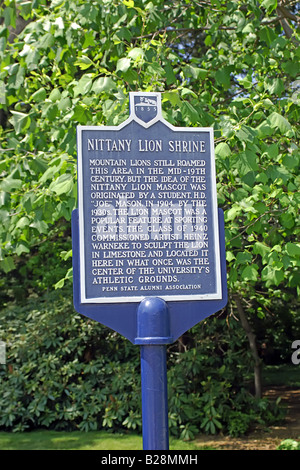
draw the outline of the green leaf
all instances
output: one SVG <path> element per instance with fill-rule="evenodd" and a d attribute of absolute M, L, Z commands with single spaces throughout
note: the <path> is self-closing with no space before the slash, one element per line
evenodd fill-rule
<path fill-rule="evenodd" d="M 239 205 L 233 205 L 226 213 L 226 220 L 231 221 L 235 219 L 241 213 L 242 209 Z"/>
<path fill-rule="evenodd" d="M 231 155 L 231 153 L 232 153 L 228 144 L 224 142 L 222 142 L 218 144 L 215 149 L 215 153 L 216 155 L 221 157 L 224 158 Z"/>
<path fill-rule="evenodd" d="M 78 65 L 81 70 L 85 70 L 90 67 L 90 66 L 95 65 L 92 60 L 88 57 L 84 55 L 80 57 L 75 61 L 74 65 Z"/>
<path fill-rule="evenodd" d="M 299 61 L 288 61 L 284 63 L 282 67 L 287 73 L 293 77 L 297 77 L 300 71 L 300 66 Z"/>
<path fill-rule="evenodd" d="M 23 133 L 29 127 L 31 120 L 28 114 L 23 113 L 16 111 L 11 111 L 11 112 L 13 116 L 9 121 L 11 122 L 15 129 L 17 135 L 18 134 Z"/>
<path fill-rule="evenodd" d="M 290 169 L 292 169 L 298 166 L 299 162 L 299 160 L 296 156 L 290 155 L 285 155 L 283 159 L 282 160 L 283 165 L 284 165 Z"/>
<path fill-rule="evenodd" d="M 299 244 L 288 242 L 286 245 L 286 249 L 288 254 L 291 256 L 295 257 L 299 257 L 300 255 L 300 244 Z"/>
<path fill-rule="evenodd" d="M 30 160 L 29 165 L 30 163 L 30 168 L 34 171 L 36 175 L 40 175 L 38 174 L 43 173 L 47 170 L 48 166 L 47 162 L 42 158 L 37 157 Z"/>
<path fill-rule="evenodd" d="M 56 101 L 60 100 L 61 96 L 61 93 L 59 89 L 58 88 L 54 88 L 51 92 L 49 96 L 49 98 L 52 102 L 56 102 Z"/>
<path fill-rule="evenodd" d="M 42 87 L 34 93 L 33 94 L 30 99 L 30 101 L 40 102 L 45 100 L 47 95 L 45 88 Z"/>
<path fill-rule="evenodd" d="M 61 258 L 65 261 L 72 257 L 72 249 L 68 251 L 62 251 L 60 254 Z"/>
<path fill-rule="evenodd" d="M 57 289 L 61 289 L 64 285 L 65 281 L 65 279 L 62 279 L 58 281 L 54 286 L 55 290 Z"/>
<path fill-rule="evenodd" d="M 11 26 L 12 28 L 16 28 L 16 10 L 15 6 L 11 7 L 7 7 L 5 8 L 3 13 L 4 21 L 5 26 Z M 5 4 L 6 3 L 7 5 L 7 2 L 3 3 Z M 8 5 L 10 3 L 9 1 Z"/>
<path fill-rule="evenodd" d="M 180 106 L 180 99 L 179 92 L 177 91 L 167 91 L 163 93 L 162 98 L 162 102 L 165 100 L 169 101 L 172 105 L 174 107 Z"/>
<path fill-rule="evenodd" d="M 45 102 L 45 103 L 42 107 L 42 116 L 45 117 L 51 121 L 55 119 L 58 114 L 58 108 L 56 103 L 49 102 Z"/>
<path fill-rule="evenodd" d="M 290 124 L 286 118 L 276 112 L 273 112 L 268 118 L 267 120 L 270 125 L 270 127 L 275 129 L 279 129 L 282 134 L 283 134 L 292 129 Z"/>
<path fill-rule="evenodd" d="M 164 70 L 160 65 L 159 63 L 152 62 L 147 68 L 147 72 L 151 75 L 157 75 L 158 77 L 162 77 L 164 74 Z"/>
<path fill-rule="evenodd" d="M 15 267 L 15 266 L 13 258 L 10 256 L 7 257 L 0 261 L 0 266 L 2 270 L 6 273 L 8 273 L 16 268 Z"/>
<path fill-rule="evenodd" d="M 95 46 L 96 42 L 95 44 L 94 34 L 93 31 L 88 31 L 85 35 L 85 39 L 83 45 L 83 49 L 84 49 L 90 46 Z"/>
<path fill-rule="evenodd" d="M 263 0 L 261 3 L 261 5 L 262 7 L 267 9 L 270 14 L 274 9 L 278 8 L 277 7 L 277 0 Z"/>
<path fill-rule="evenodd" d="M 285 228 L 290 229 L 295 225 L 295 221 L 293 216 L 290 213 L 286 212 L 287 213 L 283 213 L 280 217 L 280 222 Z"/>
<path fill-rule="evenodd" d="M 71 174 L 66 173 L 59 176 L 56 180 L 51 183 L 49 187 L 50 191 L 53 191 L 55 194 L 60 195 L 68 193 L 73 189 L 73 178 Z"/>
<path fill-rule="evenodd" d="M 189 88 L 183 87 L 182 86 L 181 95 L 182 97 L 191 96 L 197 98 L 197 96 L 195 92 Z"/>
<path fill-rule="evenodd" d="M 113 39 L 115 40 L 118 41 L 118 39 L 120 40 L 124 40 L 130 43 L 132 36 L 132 35 L 129 29 L 125 27 L 121 27 L 119 31 L 116 32 L 116 35 Z M 116 40 L 116 37 L 119 38 Z M 127 16 L 126 14 L 125 16 Z"/>
<path fill-rule="evenodd" d="M 39 180 L 41 184 L 43 184 L 48 180 L 52 180 L 54 176 L 57 172 L 57 167 L 53 165 L 54 166 L 49 166 L 45 172 L 44 173 Z"/>
<path fill-rule="evenodd" d="M 116 85 L 112 78 L 108 77 L 99 77 L 99 78 L 95 80 L 92 87 L 92 91 L 98 94 L 102 92 L 110 92 L 116 89 Z"/>
<path fill-rule="evenodd" d="M 227 66 L 225 66 L 225 67 L 217 69 L 215 76 L 217 83 L 222 86 L 226 89 L 228 89 L 230 85 L 230 75 L 231 67 Z"/>
<path fill-rule="evenodd" d="M 11 176 L 8 177 L 4 179 L 0 182 L 0 189 L 8 193 L 12 192 L 14 190 L 19 189 L 22 187 L 23 183 L 23 181 L 19 179 L 16 178 L 16 179 Z"/>
<path fill-rule="evenodd" d="M 38 43 L 38 47 L 42 49 L 45 49 L 50 48 L 54 45 L 55 41 L 55 40 L 54 36 L 50 33 L 46 33 L 41 39 Z"/>
<path fill-rule="evenodd" d="M 284 274 L 283 269 L 280 269 L 280 268 L 273 265 L 272 266 L 268 265 L 262 270 L 261 276 L 262 280 L 267 282 L 266 283 L 267 288 L 268 287 L 272 285 L 274 285 L 278 286 L 284 279 Z"/>
<path fill-rule="evenodd" d="M 47 234 L 48 232 L 48 226 L 46 222 L 42 220 L 36 220 L 30 224 L 30 227 L 35 228 L 38 232 L 42 234 L 42 233 Z"/>
<path fill-rule="evenodd" d="M 261 242 L 257 241 L 253 246 L 253 253 L 258 254 L 261 256 L 263 264 L 266 264 L 268 261 L 268 254 L 270 253 L 271 249 L 270 247 L 265 244 Z"/>
<path fill-rule="evenodd" d="M 21 217 L 18 222 L 17 221 L 16 228 L 18 228 L 23 229 L 29 225 L 29 221 L 28 217 L 24 216 L 25 217 Z"/>
<path fill-rule="evenodd" d="M 64 112 L 71 108 L 72 106 L 72 102 L 70 98 L 68 97 L 64 98 L 62 98 L 58 103 L 57 105 L 59 110 Z"/>
<path fill-rule="evenodd" d="M 226 258 L 227 262 L 230 262 L 235 259 L 235 257 L 233 253 L 232 252 L 227 250 L 226 253 Z"/>
<path fill-rule="evenodd" d="M 246 252 L 239 252 L 236 257 L 236 264 L 243 264 L 248 263 L 252 261 L 252 257 L 251 254 L 245 251 Z"/>
<path fill-rule="evenodd" d="M 19 257 L 22 253 L 30 253 L 30 249 L 28 243 L 22 240 L 23 241 L 18 242 L 17 246 L 16 247 L 16 253 Z"/>
<path fill-rule="evenodd" d="M 202 79 L 206 77 L 208 73 L 208 70 L 202 69 L 191 64 L 189 64 L 185 66 L 184 69 L 186 75 L 195 78 L 193 79 L 198 79 L 199 77 Z"/>
<path fill-rule="evenodd" d="M 122 3 L 129 8 L 134 8 L 134 0 L 122 0 Z"/>
<path fill-rule="evenodd" d="M 79 104 L 75 106 L 73 114 L 72 119 L 73 120 L 80 123 L 81 124 L 86 124 L 90 117 L 90 111 L 84 106 L 82 106 Z"/>
<path fill-rule="evenodd" d="M 238 130 L 236 133 L 237 138 L 242 142 L 250 142 L 252 143 L 255 137 L 256 138 L 257 137 L 257 133 L 256 129 L 254 129 L 248 126 L 244 125 L 242 125 Z"/>
<path fill-rule="evenodd" d="M 131 64 L 131 59 L 126 57 L 127 58 L 122 58 L 118 60 L 116 68 L 116 71 L 119 71 L 126 72 L 129 68 Z"/>
<path fill-rule="evenodd" d="M 241 153 L 237 155 L 236 160 L 235 159 L 236 166 L 239 171 L 240 176 L 245 176 L 248 172 L 252 171 L 256 171 L 258 170 L 258 166 L 256 160 L 256 155 L 250 151 L 246 150 L 246 151 Z"/>
<path fill-rule="evenodd" d="M 73 268 L 71 268 L 73 267 L 69 268 L 66 274 L 65 279 L 68 280 L 72 280 L 73 278 Z"/>
<path fill-rule="evenodd" d="M 255 265 L 247 266 L 245 267 L 241 274 L 242 280 L 247 281 L 256 281 L 258 276 L 258 272 L 257 269 L 258 269 L 257 265 L 253 264 Z"/>
<path fill-rule="evenodd" d="M 128 54 L 128 57 L 134 60 L 143 59 L 144 56 L 144 52 L 142 48 L 136 47 L 132 49 L 131 49 Z"/>
<path fill-rule="evenodd" d="M 282 166 L 273 165 L 271 168 L 268 168 L 267 173 L 271 178 L 274 181 L 278 180 L 282 180 L 285 185 L 289 180 L 291 176 L 290 172 L 284 167 Z"/>
<path fill-rule="evenodd" d="M 259 138 L 264 138 L 270 136 L 274 131 L 267 120 L 265 120 L 257 126 L 256 130 Z"/>
<path fill-rule="evenodd" d="M 285 89 L 283 81 L 279 78 L 275 78 L 275 79 L 270 80 L 265 83 L 265 89 L 271 93 L 272 94 L 279 96 L 281 96 L 282 93 Z"/>
<path fill-rule="evenodd" d="M 196 109 L 187 101 L 182 101 L 181 106 L 181 110 L 183 117 L 189 120 L 192 124 L 196 124 L 197 123 L 199 119 L 199 115 Z"/>
<path fill-rule="evenodd" d="M 74 88 L 74 96 L 75 98 L 81 94 L 82 95 L 86 95 L 91 90 L 93 82 L 93 74 L 84 74 L 80 79 L 77 84 Z"/>

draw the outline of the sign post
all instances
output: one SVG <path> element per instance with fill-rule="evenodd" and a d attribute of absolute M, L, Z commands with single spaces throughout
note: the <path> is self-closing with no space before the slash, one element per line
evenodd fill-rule
<path fill-rule="evenodd" d="M 212 128 L 176 128 L 162 118 L 161 95 L 157 93 L 130 93 L 130 117 L 119 126 L 78 126 L 78 209 L 73 211 L 72 222 L 74 305 L 77 311 L 115 330 L 141 348 L 142 407 L 143 417 L 143 445 L 146 450 L 168 450 L 168 422 L 166 366 L 166 347 L 195 324 L 224 307 L 227 301 L 225 246 L 223 213 L 217 206 L 213 135 Z"/>
<path fill-rule="evenodd" d="M 143 450 L 168 450 L 169 441 L 168 436 L 168 406 L 167 383 L 166 350 L 166 344 L 172 342 L 169 329 L 169 314 L 167 304 L 160 298 L 151 297 L 143 300 L 139 305 L 137 312 L 138 337 L 136 338 L 135 343 L 140 345 L 141 359 L 142 412 L 143 434 Z"/>

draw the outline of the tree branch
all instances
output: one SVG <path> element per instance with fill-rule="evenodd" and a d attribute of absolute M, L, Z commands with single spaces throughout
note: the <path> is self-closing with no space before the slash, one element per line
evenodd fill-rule
<path fill-rule="evenodd" d="M 150 38 L 157 34 L 162 34 L 169 33 L 167 34 L 174 33 L 182 33 L 186 34 L 191 32 L 195 32 L 208 30 L 208 31 L 212 28 L 209 26 L 202 26 L 204 27 L 194 28 L 168 28 L 160 29 L 152 33 L 147 34 L 136 37 L 133 37 L 132 40 Z M 237 28 L 231 27 L 224 27 L 220 26 L 219 30 L 234 30 Z"/>
<path fill-rule="evenodd" d="M 299 41 L 294 37 L 294 32 L 292 28 L 290 26 L 288 20 L 289 19 L 298 23 L 300 22 L 299 18 L 295 15 L 290 12 L 287 8 L 281 5 L 276 8 L 279 18 L 279 20 L 284 31 L 288 39 L 292 39 L 291 40 L 295 45 L 299 45 Z"/>

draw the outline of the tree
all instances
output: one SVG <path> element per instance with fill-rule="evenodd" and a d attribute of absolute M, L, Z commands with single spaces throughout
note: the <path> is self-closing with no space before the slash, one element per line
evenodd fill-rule
<path fill-rule="evenodd" d="M 81 0 L 38 0 L 27 2 L 6 0 L 1 3 L 2 24 L 0 34 L 1 176 L 0 190 L 1 212 L 1 268 L 6 273 L 11 273 L 52 237 L 68 227 L 72 211 L 76 204 L 76 124 L 120 124 L 128 115 L 128 91 L 142 90 L 163 92 L 163 117 L 176 126 L 213 126 L 215 131 L 218 200 L 225 213 L 228 272 L 231 306 L 235 295 L 240 311 L 255 311 L 260 317 L 272 310 L 277 297 L 292 303 L 299 293 L 299 171 L 298 135 L 299 107 L 299 16 L 296 2 L 271 0 L 250 1 L 194 0 L 189 1 L 135 0 L 96 0 L 89 2 Z M 70 246 L 62 253 L 66 260 L 70 255 Z M 70 267 L 64 278 L 71 278 Z"/>

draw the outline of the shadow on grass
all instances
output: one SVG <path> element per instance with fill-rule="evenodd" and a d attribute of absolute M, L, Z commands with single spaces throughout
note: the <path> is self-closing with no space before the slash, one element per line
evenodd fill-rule
<path fill-rule="evenodd" d="M 74 432 L 63 432 L 55 431 L 42 430 L 20 433 L 14 433 L 0 432 L 0 450 L 142 450 L 142 437 L 134 434 L 115 434 L 102 431 L 88 432 L 88 433 L 76 431 Z M 199 448 L 192 442 L 185 442 L 170 438 L 170 450 L 194 450 Z"/>

